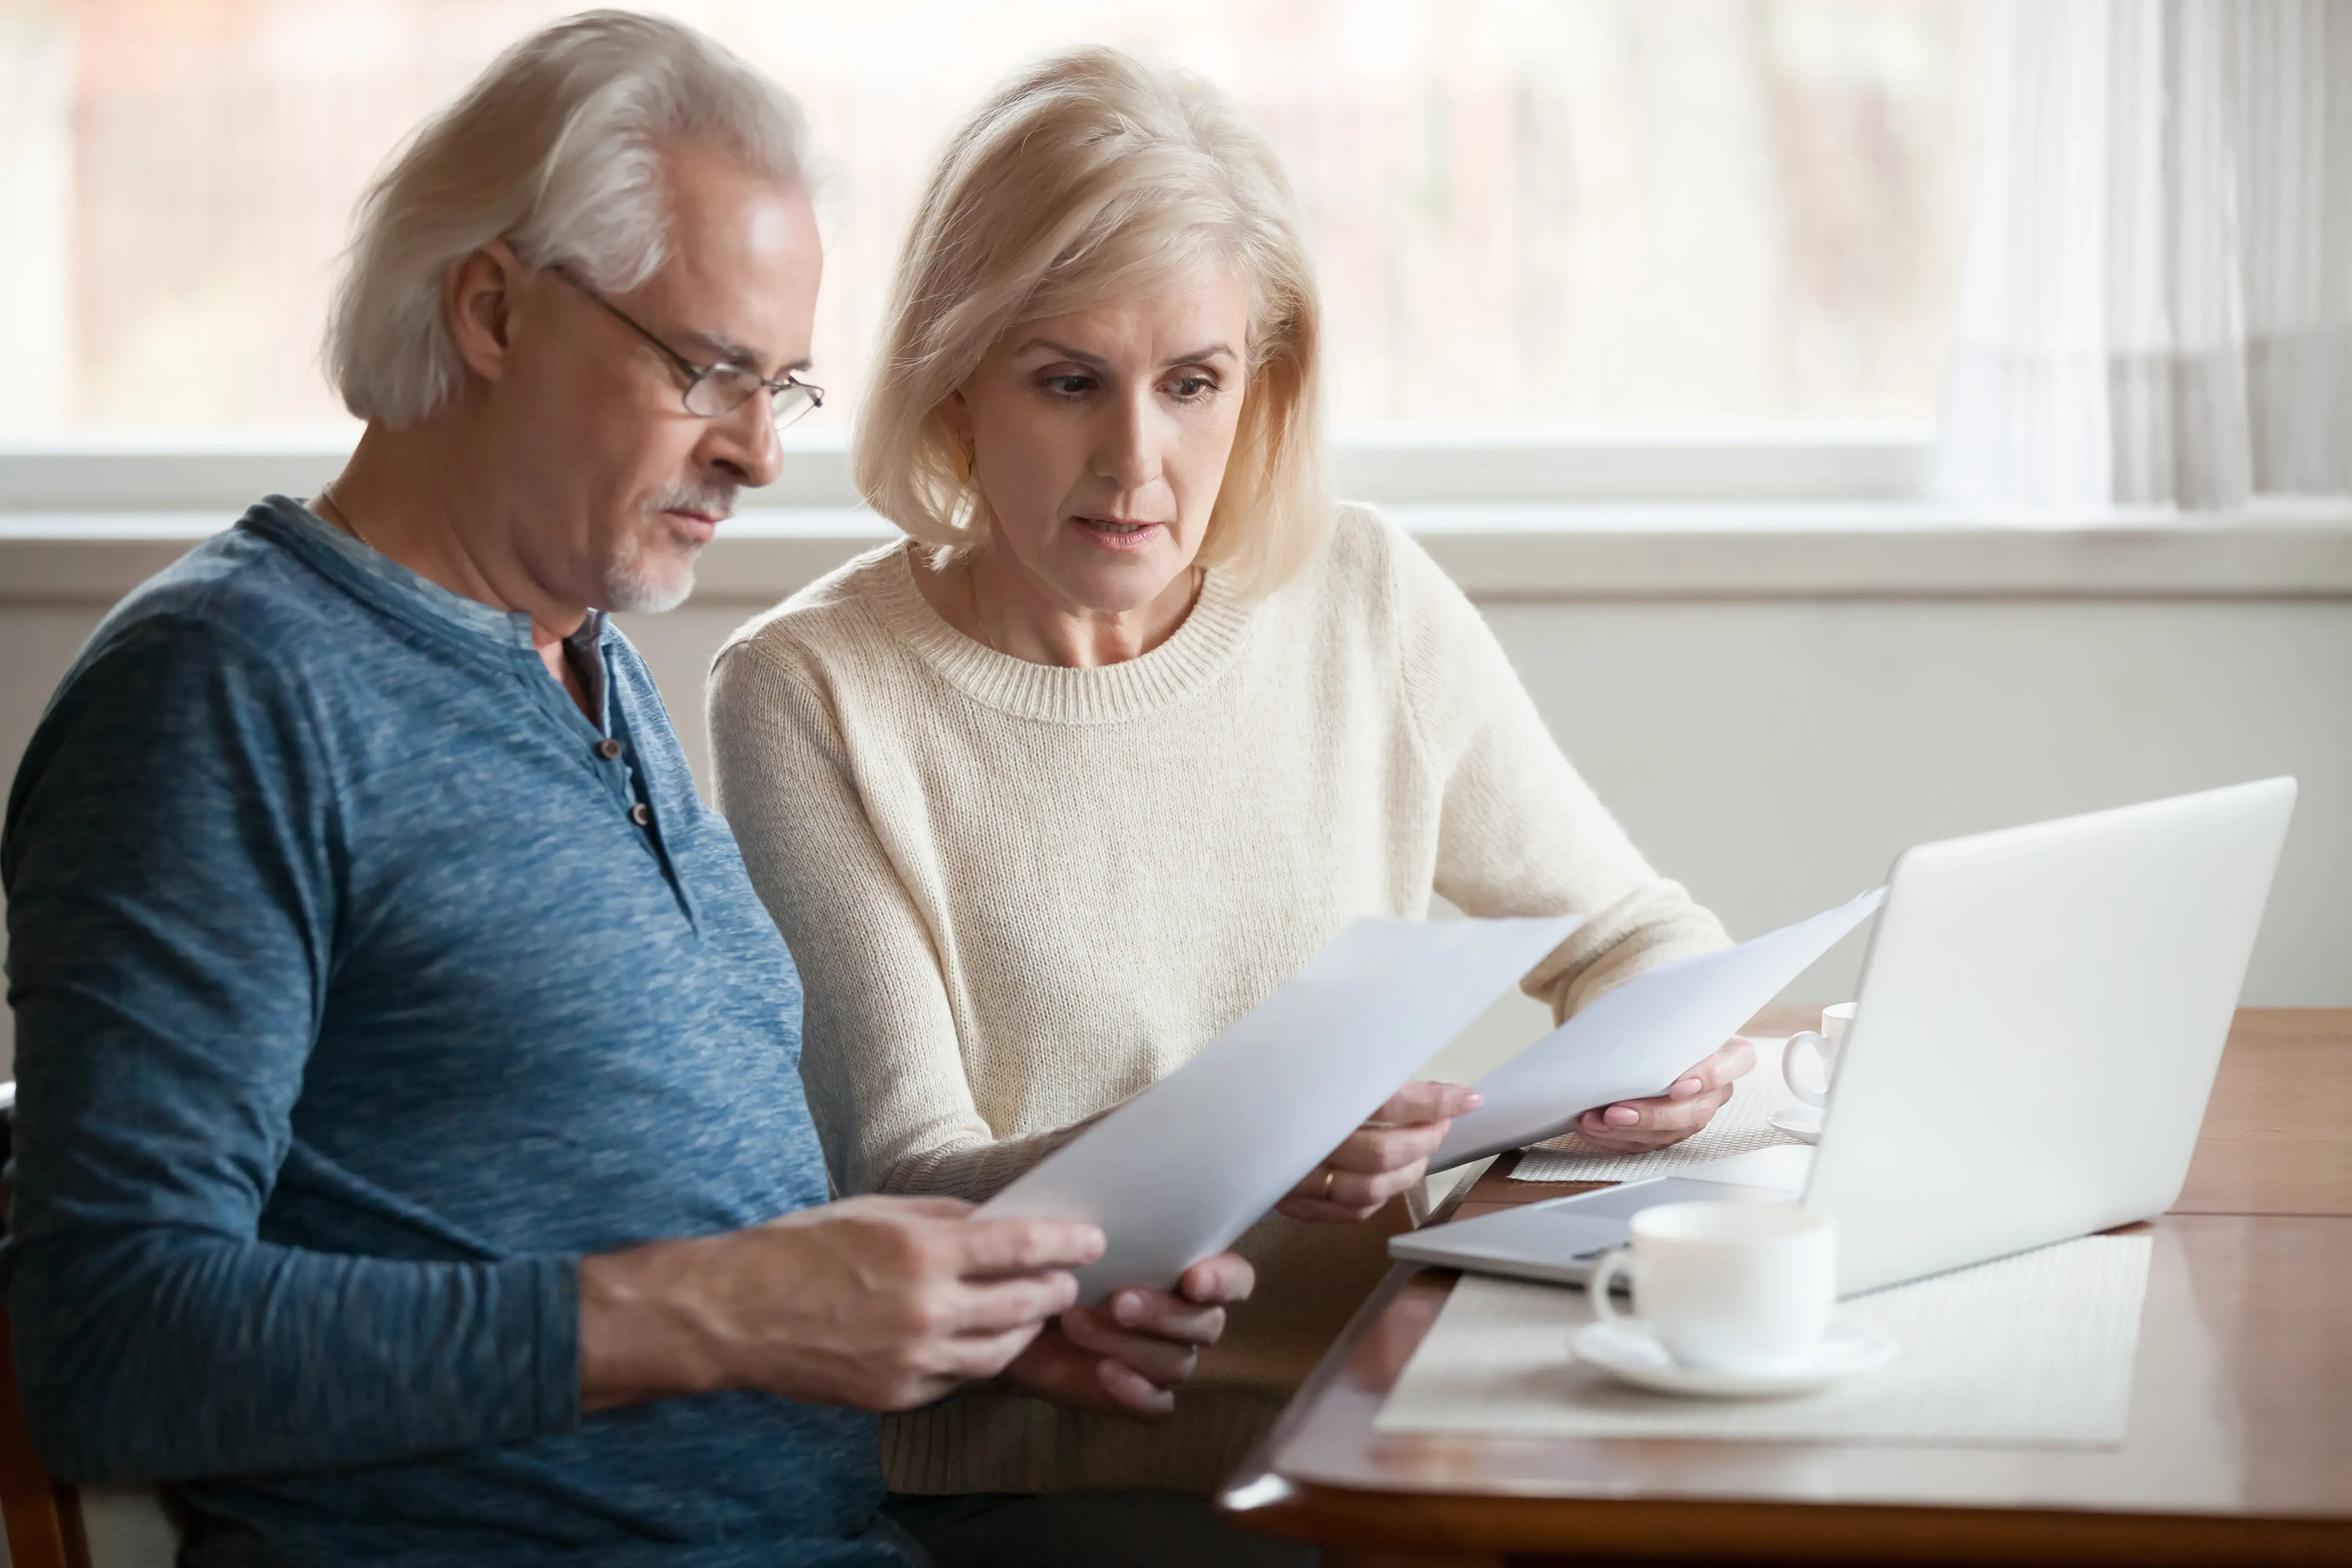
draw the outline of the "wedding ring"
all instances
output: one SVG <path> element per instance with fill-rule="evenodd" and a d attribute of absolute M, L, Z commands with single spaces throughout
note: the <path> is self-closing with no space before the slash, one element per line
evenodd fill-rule
<path fill-rule="evenodd" d="M 1318 1195 L 1324 1202 L 1331 1199 L 1336 1175 L 1336 1167 L 1326 1165 L 1323 1183 Z"/>

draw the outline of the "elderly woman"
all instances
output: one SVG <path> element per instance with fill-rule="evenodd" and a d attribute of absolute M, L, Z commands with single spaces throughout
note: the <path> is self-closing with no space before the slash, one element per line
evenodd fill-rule
<path fill-rule="evenodd" d="M 988 1196 L 1114 1105 L 1180 1067 L 1358 915 L 1423 916 L 1434 892 L 1475 915 L 1583 914 L 1586 922 L 1523 983 L 1561 1016 L 1647 967 L 1725 942 L 1717 921 L 1650 867 L 1559 750 L 1475 609 L 1412 540 L 1370 509 L 1330 501 L 1318 409 L 1318 300 L 1292 196 L 1269 147 L 1206 86 L 1103 49 L 1053 58 L 999 89 L 954 137 L 924 193 L 895 285 L 854 455 L 860 489 L 908 538 L 859 558 L 739 631 L 718 659 L 709 698 L 720 803 L 805 977 L 804 1079 L 836 1181 L 846 1190 Z M 1238 1459 L 1384 1267 L 1383 1244 L 1464 1089 L 1412 1085 L 1243 1240 L 1259 1279 L 1168 1421 L 1150 1427 L 987 1391 L 894 1422 L 885 1466 L 900 1491 L 1031 1493 L 1091 1486 L 1206 1489 Z M 1660 1098 L 1590 1114 L 1586 1135 L 1624 1150 L 1669 1142 L 1703 1126 L 1753 1056 L 1735 1040 Z M 1068 1331 L 1095 1336 L 1117 1324 L 1073 1312 Z"/>

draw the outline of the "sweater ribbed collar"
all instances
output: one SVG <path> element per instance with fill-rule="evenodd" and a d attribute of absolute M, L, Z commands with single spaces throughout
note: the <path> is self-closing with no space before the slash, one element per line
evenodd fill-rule
<path fill-rule="evenodd" d="M 915 560 L 911 542 L 892 545 L 871 563 L 869 602 L 888 631 L 955 688 L 980 703 L 1019 717 L 1070 724 L 1110 723 L 1138 718 L 1181 701 L 1207 686 L 1230 666 L 1247 640 L 1253 606 L 1239 600 L 1215 569 L 1207 570 L 1200 595 L 1184 621 L 1168 639 L 1138 658 L 1107 666 L 1076 668 L 1040 664 L 1005 655 L 963 635 L 939 615 L 918 587 L 912 573 L 926 569 Z"/>

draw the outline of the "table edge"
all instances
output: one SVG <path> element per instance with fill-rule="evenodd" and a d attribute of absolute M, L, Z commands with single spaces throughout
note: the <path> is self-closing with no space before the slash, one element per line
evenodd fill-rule
<path fill-rule="evenodd" d="M 1213 1496 L 1218 1513 L 1251 1531 L 1337 1545 L 1505 1552 L 1536 1555 L 1560 1551 L 1648 1557 L 1880 1559 L 1958 1563 L 1997 1556 L 2084 1563 L 2228 1561 L 2250 1563 L 2340 1563 L 2352 1559 L 2352 1516 L 2007 1504 L 1695 1497 L 1585 1497 L 1428 1488 L 1378 1489 L 1287 1477 L 1274 1463 L 1347 1365 L 1346 1351 L 1413 1278 L 1460 1272 L 1398 1262 L 1382 1277 L 1261 1441 Z M 1431 1217 L 1451 1216 L 1478 1184 L 1465 1181 Z M 1507 1180 L 1521 1152 L 1506 1152 L 1480 1179 Z"/>
<path fill-rule="evenodd" d="M 1538 1557 L 1558 1552 L 1667 1559 L 1975 1563 L 1994 1559 L 2091 1563 L 2226 1562 L 2252 1564 L 2341 1564 L 2352 1548 L 2352 1519 L 1903 1503 L 1633 1497 L 1591 1498 L 1375 1490 L 1292 1479 L 1247 1466 L 1214 1500 L 1220 1515 L 1252 1531 L 1330 1545 L 1507 1552 Z M 1433 1519 L 1432 1502 L 1457 1504 Z"/>

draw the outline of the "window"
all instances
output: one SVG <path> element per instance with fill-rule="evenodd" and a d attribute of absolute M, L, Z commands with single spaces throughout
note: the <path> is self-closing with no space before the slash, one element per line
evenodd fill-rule
<path fill-rule="evenodd" d="M 840 168 L 815 356 L 831 399 L 810 428 L 845 434 L 907 205 L 947 127 L 1005 69 L 1050 47 L 1092 39 L 1130 46 L 1199 69 L 1226 88 L 1278 144 L 1308 211 L 1327 295 L 1332 410 L 1340 422 L 1927 420 L 1934 414 L 1962 252 L 1985 16 L 1981 5 L 1891 0 L 1034 0 L 988 5 L 713 0 L 673 8 L 780 78 L 807 102 L 820 145 Z M 315 363 L 330 269 L 356 193 L 399 137 L 518 36 L 573 5 L 461 0 L 16 0 L 0 17 L 0 441 L 121 432 L 257 433 L 347 425 Z"/>

